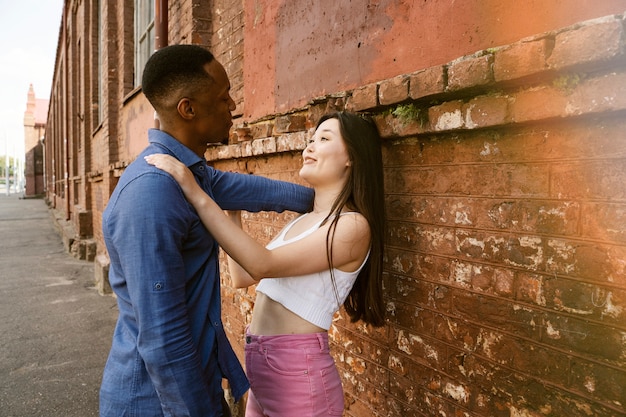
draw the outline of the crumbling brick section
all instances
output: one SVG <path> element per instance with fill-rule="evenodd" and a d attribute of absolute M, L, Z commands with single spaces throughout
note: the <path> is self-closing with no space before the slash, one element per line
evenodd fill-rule
<path fill-rule="evenodd" d="M 346 109 L 373 113 L 384 139 L 385 184 L 388 228 L 384 281 L 388 324 L 378 329 L 350 322 L 342 311 L 336 317 L 330 332 L 345 391 L 346 416 L 626 416 L 626 50 L 623 16 L 608 16 L 459 58 L 443 66 L 423 69 L 344 92 Z M 228 145 L 212 148 L 207 154 L 216 166 L 298 182 L 299 155 L 308 133 L 300 112 L 248 124 L 242 134 Z M 254 291 L 228 289 L 228 274 L 224 274 L 224 314 L 235 341 L 240 337 L 253 307 Z M 245 214 L 246 231 L 265 242 L 293 215 Z M 320 99 L 305 111 L 308 121 L 330 107 Z"/>

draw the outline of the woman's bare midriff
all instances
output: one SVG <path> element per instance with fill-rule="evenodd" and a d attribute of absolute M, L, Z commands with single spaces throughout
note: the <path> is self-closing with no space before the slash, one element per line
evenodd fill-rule
<path fill-rule="evenodd" d="M 255 304 L 249 330 L 252 335 L 264 335 L 303 334 L 325 332 L 327 331 L 305 320 L 284 307 L 262 293 L 257 292 Z"/>

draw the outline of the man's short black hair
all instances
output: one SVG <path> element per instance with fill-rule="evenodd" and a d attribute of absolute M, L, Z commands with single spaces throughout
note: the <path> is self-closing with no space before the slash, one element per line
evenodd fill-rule
<path fill-rule="evenodd" d="M 213 53 L 198 45 L 181 44 L 168 46 L 156 51 L 149 59 L 145 66 L 142 77 L 142 91 L 146 97 L 157 111 L 174 100 L 178 101 L 178 97 L 172 97 L 177 91 L 212 80 L 203 67 L 214 60 Z"/>

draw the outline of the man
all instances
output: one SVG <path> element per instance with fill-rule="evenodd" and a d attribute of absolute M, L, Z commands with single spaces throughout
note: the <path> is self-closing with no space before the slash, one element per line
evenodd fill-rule
<path fill-rule="evenodd" d="M 149 145 L 123 173 L 103 214 L 103 234 L 110 258 L 109 281 L 118 299 L 119 316 L 100 392 L 100 416 L 190 416 L 214 417 L 230 415 L 223 396 L 222 379 L 227 378 L 237 401 L 250 386 L 226 337 L 221 320 L 218 256 L 218 247 L 172 177 L 144 162 L 144 155 L 166 153 L 174 156 L 190 168 L 203 189 L 225 210 L 290 210 L 304 212 L 310 207 L 313 195 L 311 189 L 250 175 L 220 172 L 208 166 L 203 157 L 208 143 L 220 142 L 228 136 L 235 104 L 229 94 L 230 84 L 225 70 L 206 49 L 195 45 L 173 45 L 159 50 L 148 60 L 143 74 L 142 91 L 156 110 L 160 123 L 160 130 L 152 129 L 148 132 Z"/>

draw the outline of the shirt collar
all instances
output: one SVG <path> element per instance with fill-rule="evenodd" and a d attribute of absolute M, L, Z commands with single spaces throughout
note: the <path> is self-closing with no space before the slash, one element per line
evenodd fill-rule
<path fill-rule="evenodd" d="M 201 162 L 206 164 L 206 161 L 202 158 L 201 158 L 190 149 L 177 140 L 169 134 L 158 129 L 149 129 L 148 136 L 149 143 L 159 145 L 165 148 L 174 156 L 188 167 L 195 165 Z"/>

